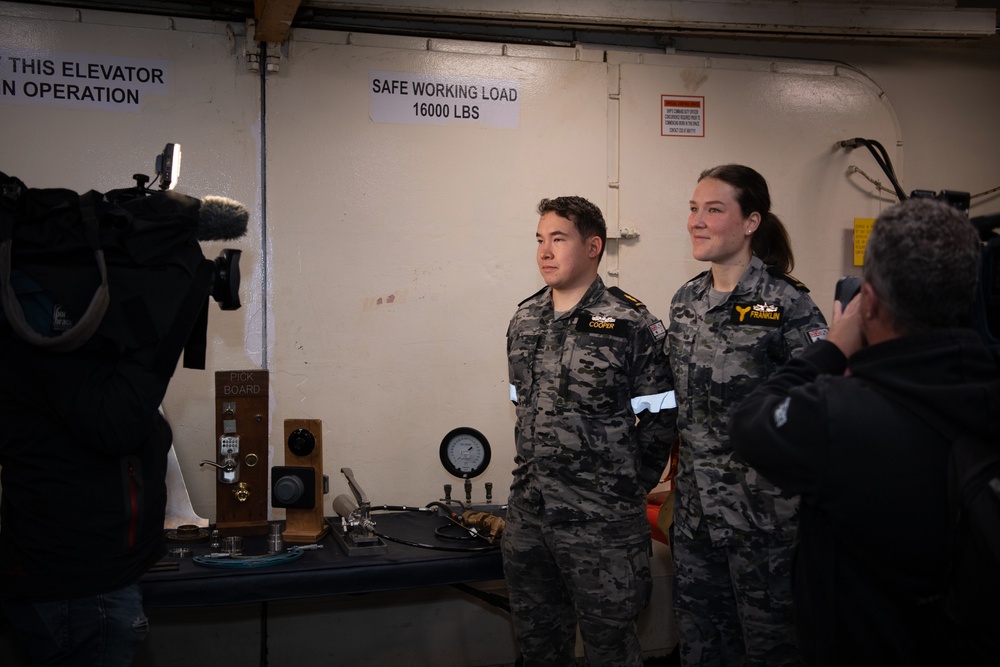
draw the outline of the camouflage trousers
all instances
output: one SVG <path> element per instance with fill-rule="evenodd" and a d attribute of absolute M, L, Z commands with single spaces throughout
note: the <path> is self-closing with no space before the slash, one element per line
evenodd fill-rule
<path fill-rule="evenodd" d="M 645 515 L 622 521 L 597 521 L 549 523 L 542 517 L 525 512 L 511 505 L 508 509 L 502 541 L 505 574 L 514 628 L 524 667 L 558 667 L 575 664 L 574 651 L 578 623 L 588 666 L 642 667 L 642 660 L 636 618 L 650 601 L 652 587 L 649 560 L 651 548 L 650 529 Z"/>
<path fill-rule="evenodd" d="M 680 662 L 683 667 L 735 665 L 770 667 L 802 664 L 796 640 L 791 590 L 792 543 L 786 540 L 770 539 L 763 535 L 734 537 L 728 545 L 713 545 L 706 529 L 702 526 L 692 538 L 675 529 L 671 531 L 670 543 L 674 561 L 673 604 L 680 645 Z"/>

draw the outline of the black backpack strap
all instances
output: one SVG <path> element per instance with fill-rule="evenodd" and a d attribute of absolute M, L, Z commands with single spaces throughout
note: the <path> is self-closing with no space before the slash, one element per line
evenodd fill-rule
<path fill-rule="evenodd" d="M 100 237 L 97 209 L 101 195 L 95 191 L 89 191 L 80 197 L 80 208 L 86 237 L 94 253 L 102 281 L 96 290 L 84 314 L 74 326 L 59 336 L 49 337 L 38 334 L 28 323 L 11 284 L 13 229 L 17 200 L 24 188 L 16 193 L 5 185 L 2 195 L 2 212 L 0 216 L 0 286 L 0 301 L 5 316 L 16 334 L 21 338 L 34 346 L 48 351 L 64 353 L 74 351 L 89 341 L 100 325 L 110 303 L 107 268 L 103 251 L 100 246 Z"/>

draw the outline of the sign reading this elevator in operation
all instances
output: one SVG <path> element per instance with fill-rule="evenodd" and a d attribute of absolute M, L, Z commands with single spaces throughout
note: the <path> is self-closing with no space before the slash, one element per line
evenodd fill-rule
<path fill-rule="evenodd" d="M 21 104 L 136 112 L 141 109 L 143 100 L 152 95 L 166 95 L 171 83 L 170 62 L 162 60 L 94 54 L 8 49 L 0 45 L 0 104 Z"/>
<path fill-rule="evenodd" d="M 369 86 L 370 115 L 373 122 L 388 123 L 440 125 L 453 124 L 467 124 L 496 128 L 517 129 L 519 125 L 520 97 L 520 82 L 515 80 L 460 77 L 400 72 L 369 71 Z"/>

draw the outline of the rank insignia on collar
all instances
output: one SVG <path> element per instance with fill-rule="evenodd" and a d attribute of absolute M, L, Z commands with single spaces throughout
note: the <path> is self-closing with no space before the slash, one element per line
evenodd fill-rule
<path fill-rule="evenodd" d="M 780 327 L 783 314 L 783 306 L 765 303 L 751 304 L 734 304 L 731 313 L 731 324 L 740 325 L 746 325 Z"/>

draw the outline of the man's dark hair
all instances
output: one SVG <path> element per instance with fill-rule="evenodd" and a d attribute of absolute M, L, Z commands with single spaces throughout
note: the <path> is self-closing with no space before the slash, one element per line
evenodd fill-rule
<path fill-rule="evenodd" d="M 876 219 L 866 246 L 863 274 L 864 280 L 870 284 L 888 310 L 889 319 L 900 333 L 914 333 L 931 329 L 969 326 L 980 272 L 981 245 L 977 232 L 964 213 L 943 202 L 931 199 L 916 198 L 907 200 L 884 211 Z"/>
<path fill-rule="evenodd" d="M 588 200 L 578 196 L 564 196 L 553 199 L 543 199 L 538 203 L 537 211 L 540 216 L 551 211 L 573 222 L 577 230 L 584 240 L 594 236 L 599 237 L 602 243 L 598 261 L 602 258 L 606 244 L 607 236 L 607 229 L 605 220 L 599 208 Z"/>

